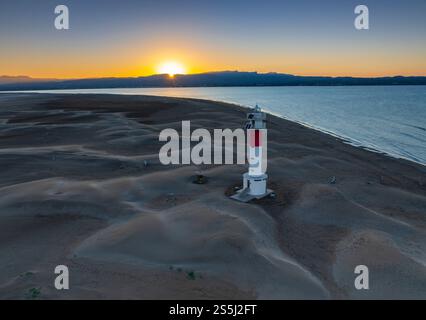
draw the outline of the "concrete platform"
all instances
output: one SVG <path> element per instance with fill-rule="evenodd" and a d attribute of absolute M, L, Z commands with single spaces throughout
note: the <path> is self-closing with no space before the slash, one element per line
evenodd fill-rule
<path fill-rule="evenodd" d="M 269 189 L 267 189 L 266 193 L 262 195 L 258 196 L 255 196 L 248 193 L 249 189 L 242 189 L 238 191 L 237 192 L 237 193 L 229 197 L 231 198 L 231 199 L 242 202 L 246 203 L 249 202 L 254 199 L 261 199 L 268 196 L 272 193 L 273 193 L 273 190 Z"/>

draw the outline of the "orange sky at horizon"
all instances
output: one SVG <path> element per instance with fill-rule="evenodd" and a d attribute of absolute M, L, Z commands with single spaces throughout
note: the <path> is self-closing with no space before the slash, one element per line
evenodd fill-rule
<path fill-rule="evenodd" d="M 18 76 L 23 75 L 35 78 L 51 78 L 66 79 L 112 77 L 134 77 L 158 74 L 159 65 L 171 60 L 183 65 L 188 74 L 221 71 L 256 71 L 260 73 L 275 72 L 306 76 L 352 76 L 356 77 L 407 76 L 426 76 L 426 44 L 409 41 L 397 47 L 387 43 L 383 43 L 367 38 L 341 39 L 337 44 L 331 39 L 327 42 L 302 39 L 298 37 L 282 41 L 274 41 L 258 39 L 255 45 L 248 46 L 249 40 L 242 38 L 244 45 L 234 43 L 233 39 L 228 40 L 190 36 L 170 31 L 160 30 L 144 37 L 144 41 L 138 42 L 134 33 L 111 37 L 109 42 L 93 41 L 91 37 L 85 39 L 69 37 L 56 38 L 53 46 L 51 37 L 29 38 L 25 42 L 20 38 L 10 38 L 7 46 L 3 47 L 0 53 L 0 75 Z"/>
<path fill-rule="evenodd" d="M 160 32 L 151 36 L 139 44 L 135 42 L 135 37 L 111 39 L 111 43 L 74 42 L 66 38 L 57 40 L 56 46 L 51 46 L 48 39 L 23 44 L 13 39 L 0 53 L 0 75 L 16 76 L 23 75 L 35 78 L 51 78 L 66 79 L 112 77 L 134 77 L 158 74 L 159 66 L 168 61 L 173 61 L 182 65 L 188 74 L 221 71 L 256 71 L 260 73 L 275 72 L 306 76 L 352 76 L 356 77 L 407 76 L 426 76 L 426 46 L 391 48 L 385 47 L 381 44 L 369 43 L 366 50 L 354 50 L 360 43 L 342 40 L 339 47 L 332 50 L 325 45 L 320 46 L 314 41 L 309 43 L 300 41 L 288 47 L 280 43 L 268 43 L 250 47 L 233 45 L 232 41 L 222 43 L 220 48 L 212 41 Z M 31 45 L 30 58 L 27 52 Z"/>
<path fill-rule="evenodd" d="M 76 58 L 70 53 L 60 56 L 54 54 L 50 57 L 35 57 L 29 60 L 25 55 L 16 55 L 0 61 L 0 75 L 16 76 L 21 75 L 29 76 L 33 78 L 50 78 L 67 79 L 113 77 L 133 77 L 153 75 L 159 73 L 159 67 L 166 62 L 175 62 L 183 66 L 187 74 L 222 71 L 256 71 L 260 73 L 275 72 L 306 76 L 349 76 L 358 77 L 405 76 L 426 76 L 426 59 L 414 56 L 410 59 L 395 56 L 381 57 L 377 58 L 373 56 L 366 59 L 345 55 L 338 58 L 319 54 L 316 58 L 290 55 L 280 57 L 279 55 L 270 55 L 265 63 L 258 62 L 256 58 L 244 54 L 239 56 L 238 52 L 227 56 L 220 54 L 199 53 L 195 50 L 186 52 L 166 49 L 149 54 L 139 55 L 134 49 L 127 53 L 120 52 L 116 54 L 112 52 L 102 56 L 91 55 Z"/>
<path fill-rule="evenodd" d="M 124 0 L 120 2 L 103 0 L 69 0 L 70 14 L 70 30 L 56 30 L 54 24 L 56 3 L 52 1 L 13 1 L 5 2 L 0 11 L 0 75 L 66 79 L 112 77 L 134 77 L 158 74 L 161 65 L 167 62 L 174 62 L 181 65 L 189 74 L 220 71 L 256 71 L 260 73 L 275 72 L 306 76 L 349 76 L 358 77 L 407 76 L 426 76 L 426 44 L 424 37 L 426 30 L 424 15 L 426 4 L 425 0 L 415 0 L 409 4 L 402 0 L 385 1 L 365 0 L 371 12 L 370 26 L 368 30 L 357 30 L 354 26 L 354 1 L 330 0 L 317 1 L 308 0 L 228 1 L 224 0 L 210 1 L 189 0 L 179 1 Z"/>

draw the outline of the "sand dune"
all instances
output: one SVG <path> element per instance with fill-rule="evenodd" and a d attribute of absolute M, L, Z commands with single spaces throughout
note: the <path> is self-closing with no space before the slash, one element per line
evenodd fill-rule
<path fill-rule="evenodd" d="M 254 298 L 291 299 L 426 298 L 426 168 L 417 164 L 391 158 L 347 145 L 338 139 L 270 115 L 268 139 L 270 185 L 278 197 L 243 204 L 230 200 L 228 196 L 241 182 L 241 175 L 247 168 L 238 165 L 164 166 L 159 163 L 158 152 L 162 144 L 157 140 L 160 130 L 170 127 L 180 130 L 181 120 L 191 120 L 191 128 L 239 128 L 244 121 L 245 111 L 237 106 L 200 100 L 134 96 L 82 95 L 2 94 L 0 98 L 0 255 L 0 298 L 26 299 L 31 288 L 40 288 L 40 299 L 105 299 Z M 70 267 L 71 290 L 65 292 L 54 289 L 54 266 L 64 264 Z M 360 264 L 369 265 L 371 284 L 368 292 L 354 289 L 354 267 Z M 194 176 L 200 172 L 208 178 L 207 184 L 193 184 Z"/>

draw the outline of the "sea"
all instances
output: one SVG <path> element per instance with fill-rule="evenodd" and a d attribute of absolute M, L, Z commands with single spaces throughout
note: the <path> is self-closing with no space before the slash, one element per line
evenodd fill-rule
<path fill-rule="evenodd" d="M 149 95 L 206 99 L 233 103 L 246 107 L 253 107 L 257 104 L 267 112 L 341 138 L 351 144 L 398 158 L 403 158 L 426 166 L 426 86 L 296 86 L 294 87 L 209 87 L 165 88 L 136 88 L 57 90 L 31 91 L 35 92 L 62 93 L 124 94 L 129 95 Z"/>

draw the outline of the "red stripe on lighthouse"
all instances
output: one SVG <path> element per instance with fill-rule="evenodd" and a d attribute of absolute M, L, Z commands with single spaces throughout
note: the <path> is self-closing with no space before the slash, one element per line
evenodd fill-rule
<path fill-rule="evenodd" d="M 260 130 L 249 130 L 249 143 L 250 147 L 260 147 L 261 145 L 261 134 Z"/>
<path fill-rule="evenodd" d="M 261 145 L 260 138 L 260 132 L 259 130 L 255 130 L 255 147 L 259 147 Z"/>

